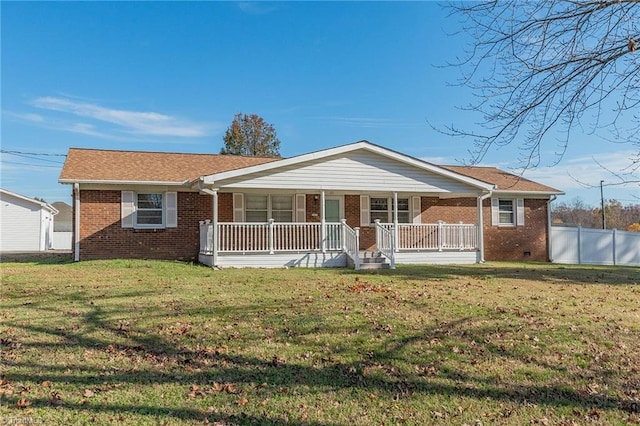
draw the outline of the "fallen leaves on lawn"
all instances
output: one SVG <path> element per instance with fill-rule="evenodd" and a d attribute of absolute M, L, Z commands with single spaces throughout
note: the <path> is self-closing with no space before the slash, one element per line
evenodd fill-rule
<path fill-rule="evenodd" d="M 348 291 L 354 293 L 371 292 L 375 292 L 379 293 L 384 292 L 390 292 L 391 290 L 383 286 L 378 285 L 374 285 L 368 281 L 361 281 L 359 277 L 355 278 L 356 283 L 348 287 Z"/>
<path fill-rule="evenodd" d="M 213 394 L 215 392 L 224 392 L 230 394 L 241 394 L 242 391 L 236 388 L 234 384 L 228 382 L 224 383 L 213 382 L 210 387 L 203 388 L 199 385 L 194 384 L 190 386 L 188 396 L 192 398 Z"/>

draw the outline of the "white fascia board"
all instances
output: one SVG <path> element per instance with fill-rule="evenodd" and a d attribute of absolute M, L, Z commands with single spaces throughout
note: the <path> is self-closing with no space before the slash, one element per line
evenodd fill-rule
<path fill-rule="evenodd" d="M 363 149 L 434 173 L 439 174 L 484 190 L 492 190 L 494 185 L 457 173 L 453 172 L 437 166 L 365 141 L 355 143 L 327 149 L 267 163 L 263 164 L 205 176 L 201 178 L 205 185 L 211 185 L 218 181 L 235 177 L 247 175 L 253 173 L 266 171 L 314 160 L 325 158 L 332 156 Z"/>
<path fill-rule="evenodd" d="M 182 182 L 168 181 L 132 181 L 110 180 L 83 180 L 63 179 L 59 179 L 59 183 L 64 184 L 94 184 L 117 185 L 144 185 L 167 186 L 183 186 L 188 185 L 189 181 Z"/>
<path fill-rule="evenodd" d="M 520 196 L 524 198 L 540 198 L 540 196 L 544 196 L 548 197 L 560 195 L 564 195 L 566 192 L 558 191 L 523 191 L 501 190 L 495 190 L 492 195 L 499 196 Z"/>

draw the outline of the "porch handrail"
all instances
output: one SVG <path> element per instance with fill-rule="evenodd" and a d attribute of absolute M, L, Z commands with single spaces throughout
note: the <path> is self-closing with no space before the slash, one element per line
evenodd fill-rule
<path fill-rule="evenodd" d="M 478 228 L 476 224 L 471 224 L 459 223 L 451 224 L 440 221 L 436 223 L 410 224 L 398 224 L 398 239 L 396 243 L 398 250 L 436 250 L 440 251 L 447 250 L 473 250 L 478 249 Z M 393 232 L 395 226 L 391 223 L 380 223 L 381 227 Z"/>
<path fill-rule="evenodd" d="M 209 220 L 199 222 L 200 230 L 200 254 L 209 255 L 213 255 L 213 225 Z"/>
<path fill-rule="evenodd" d="M 359 227 L 353 228 L 346 224 L 346 219 L 341 219 L 342 232 L 343 250 L 352 260 L 354 263 L 354 270 L 360 270 L 359 243 Z"/>
<path fill-rule="evenodd" d="M 379 219 L 375 219 L 376 237 L 376 245 L 379 252 L 390 260 L 390 268 L 395 270 L 395 254 L 396 248 L 395 233 L 392 225 L 391 228 L 385 224 L 381 224 Z"/>
<path fill-rule="evenodd" d="M 332 251 L 343 250 L 342 223 L 325 223 L 325 233 L 322 232 L 322 223 L 314 222 L 276 222 L 271 219 L 267 222 L 218 222 L 217 245 L 217 251 L 221 253 L 264 253 L 318 251 L 322 250 L 324 242 L 325 249 Z M 201 251 L 204 244 L 202 227 L 201 229 Z M 321 236 L 325 235 L 324 241 Z"/>

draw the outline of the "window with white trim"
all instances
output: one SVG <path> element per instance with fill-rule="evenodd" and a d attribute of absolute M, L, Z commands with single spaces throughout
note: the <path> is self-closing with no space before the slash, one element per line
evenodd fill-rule
<path fill-rule="evenodd" d="M 525 204 L 523 198 L 491 198 L 492 221 L 492 225 L 508 227 L 513 226 L 525 226 Z"/>
<path fill-rule="evenodd" d="M 121 191 L 121 226 L 124 228 L 148 228 L 152 229 L 169 228 L 176 228 L 178 219 L 177 214 L 177 192 L 147 192 Z"/>
<path fill-rule="evenodd" d="M 163 193 L 138 193 L 136 200 L 136 226 L 141 227 L 155 227 L 162 226 L 164 223 Z"/>
<path fill-rule="evenodd" d="M 387 197 L 370 197 L 370 219 L 371 223 L 375 223 L 375 219 L 379 219 L 381 223 L 393 223 L 393 217 L 394 207 L 393 198 Z M 398 223 L 411 223 L 410 210 L 410 204 L 408 198 L 398 198 Z"/>
<path fill-rule="evenodd" d="M 499 225 L 515 225 L 515 204 L 513 199 L 498 199 L 498 205 Z"/>
<path fill-rule="evenodd" d="M 289 195 L 263 195 L 245 194 L 245 201 L 246 205 L 245 210 L 245 218 L 246 222 L 266 222 L 271 218 L 278 222 L 293 222 L 294 207 L 293 196 Z"/>

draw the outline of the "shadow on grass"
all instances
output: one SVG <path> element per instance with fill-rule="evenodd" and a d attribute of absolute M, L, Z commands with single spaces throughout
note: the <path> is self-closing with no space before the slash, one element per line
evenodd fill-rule
<path fill-rule="evenodd" d="M 17 361 L 7 361 L 7 379 L 13 382 L 76 384 L 84 387 L 99 386 L 105 382 L 137 385 L 142 384 L 174 384 L 189 389 L 191 385 L 210 386 L 213 381 L 234 383 L 249 388 L 267 384 L 265 392 L 305 386 L 319 393 L 339 389 L 361 389 L 369 393 L 383 393 L 394 399 L 409 398 L 414 395 L 443 395 L 519 403 L 524 403 L 589 410 L 633 407 L 628 399 L 600 394 L 590 394 L 559 384 L 503 384 L 480 371 L 457 371 L 443 367 L 429 374 L 415 372 L 403 373 L 387 368 L 391 361 L 403 359 L 411 345 L 445 338 L 453 333 L 483 357 L 495 357 L 525 363 L 534 363 L 556 375 L 565 375 L 568 383 L 580 382 L 581 377 L 568 376 L 566 369 L 546 363 L 527 359 L 519 352 L 490 343 L 489 335 L 496 330 L 489 326 L 478 326 L 478 317 L 469 317 L 420 329 L 406 337 L 387 336 L 374 352 L 360 353 L 355 361 L 343 362 L 330 353 L 317 353 L 307 364 L 251 357 L 199 347 L 186 347 L 161 335 L 147 332 L 128 332 L 108 318 L 126 316 L 127 310 L 105 312 L 98 306 L 86 305 L 87 313 L 81 318 L 85 329 L 76 332 L 58 328 L 54 325 L 37 326 L 22 322 L 13 322 L 5 325 L 23 329 L 29 333 L 57 337 L 59 342 L 30 345 L 42 351 L 64 348 L 72 352 L 83 350 L 102 351 L 125 360 L 124 366 L 107 372 L 102 368 L 66 364 L 57 366 Z M 205 413 L 196 409 L 118 403 L 84 404 L 64 400 L 61 407 L 82 411 L 154 415 L 184 420 L 216 421 L 237 424 L 296 424 L 289 419 L 262 417 L 250 414 Z M 92 337 L 100 333 L 124 337 L 128 344 L 114 344 L 105 338 Z M 442 360 L 452 356 L 450 348 L 443 346 L 433 349 Z M 51 401 L 36 398 L 32 400 L 32 407 L 47 407 Z M 324 331 L 346 335 L 348 330 L 337 326 Z M 242 308 L 233 313 L 225 306 L 225 315 L 246 315 Z M 293 344 L 303 345 L 302 334 L 294 335 Z M 5 399 L 14 406 L 19 399 L 18 394 Z M 368 369 L 375 369 L 388 370 L 383 374 L 369 374 Z M 145 369 L 135 364 L 143 359 Z M 164 371 L 165 364 L 176 367 Z M 322 423 L 299 422 L 318 426 Z M 215 306 L 210 312 L 215 315 Z"/>
<path fill-rule="evenodd" d="M 545 263 L 535 263 L 519 264 L 504 262 L 491 262 L 491 263 L 471 265 L 400 265 L 394 270 L 363 270 L 357 271 L 346 269 L 341 271 L 342 274 L 351 275 L 376 275 L 397 277 L 408 280 L 415 279 L 450 279 L 458 277 L 465 277 L 483 279 L 524 279 L 538 281 L 551 284 L 593 284 L 636 285 L 640 284 L 640 267 L 612 266 L 560 265 Z"/>

